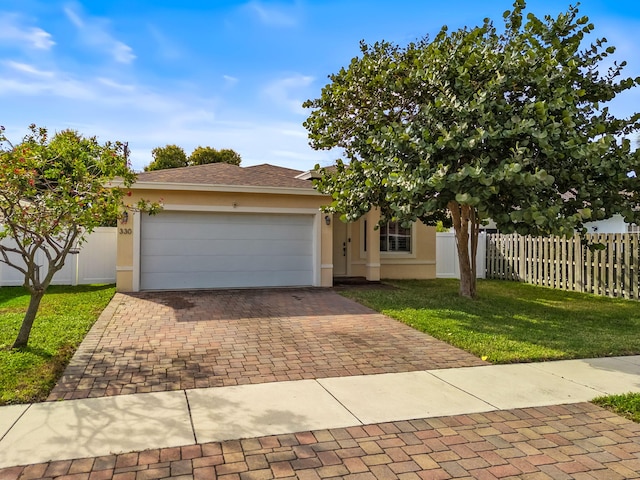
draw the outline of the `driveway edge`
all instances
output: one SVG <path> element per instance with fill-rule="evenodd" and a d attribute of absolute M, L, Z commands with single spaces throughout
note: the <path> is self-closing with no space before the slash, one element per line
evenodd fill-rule
<path fill-rule="evenodd" d="M 45 401 L 53 401 L 83 398 L 76 393 L 75 386 L 83 374 L 86 364 L 91 358 L 99 344 L 101 339 L 119 306 L 123 303 L 125 296 L 116 292 L 114 296 L 102 312 L 85 337 L 79 346 L 56 385 Z M 73 389 L 69 392 L 68 385 L 74 385 Z"/>

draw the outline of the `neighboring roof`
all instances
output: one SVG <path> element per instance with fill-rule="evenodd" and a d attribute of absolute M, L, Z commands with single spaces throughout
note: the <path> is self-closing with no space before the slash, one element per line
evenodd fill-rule
<path fill-rule="evenodd" d="M 247 167 L 243 167 L 222 163 L 213 163 L 204 165 L 167 169 L 138 173 L 136 183 L 169 183 L 199 185 L 242 186 L 313 189 L 312 182 L 296 178 L 302 171 L 265 164 Z"/>
<path fill-rule="evenodd" d="M 312 170 L 306 171 L 300 174 L 295 178 L 297 178 L 305 180 L 318 179 L 322 178 L 324 172 L 331 174 L 337 172 L 337 167 L 334 165 L 326 167 L 322 167 L 317 170 Z"/>

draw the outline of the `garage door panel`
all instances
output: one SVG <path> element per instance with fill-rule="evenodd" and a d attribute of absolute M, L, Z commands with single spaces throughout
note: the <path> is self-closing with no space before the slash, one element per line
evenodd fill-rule
<path fill-rule="evenodd" d="M 297 241 L 285 240 L 275 241 L 265 246 L 265 240 L 250 240 L 246 241 L 240 240 L 235 240 L 236 244 L 230 247 L 228 254 L 235 255 L 252 255 L 252 252 L 260 251 L 268 249 L 268 256 L 308 255 L 310 249 L 308 242 L 302 241 Z"/>
<path fill-rule="evenodd" d="M 264 228 L 261 238 L 266 240 L 275 239 L 284 239 L 282 238 L 293 240 L 308 240 L 308 235 L 304 228 L 297 226 L 283 226 L 280 225 L 276 226 L 268 226 Z M 249 230 L 246 234 L 251 234 Z"/>
<path fill-rule="evenodd" d="M 153 224 L 146 226 L 146 237 L 151 238 L 171 240 L 185 241 L 185 232 L 188 232 L 189 238 L 204 240 L 236 240 L 252 238 L 259 233 L 258 239 L 265 240 L 286 239 L 308 241 L 309 236 L 305 226 L 255 225 L 245 224 L 241 225 L 225 224 L 217 224 L 214 229 L 209 225 L 203 225 L 184 223 L 170 223 L 166 224 Z M 171 225 L 171 229 L 167 230 L 167 225 Z"/>
<path fill-rule="evenodd" d="M 208 256 L 210 252 L 218 252 L 212 256 L 243 256 L 250 252 L 265 248 L 263 239 L 241 240 L 243 239 L 219 240 L 166 240 L 162 239 L 148 245 L 143 255 L 147 257 L 175 256 L 178 252 L 180 257 L 187 257 L 191 256 L 200 257 Z M 308 255 L 309 247 L 308 241 L 281 240 L 270 245 L 269 255 Z M 158 259 L 154 257 L 154 264 Z"/>
<path fill-rule="evenodd" d="M 140 278 L 146 290 L 215 288 L 239 288 L 252 287 L 305 285 L 309 275 L 308 271 L 253 272 L 233 271 L 216 273 L 206 272 L 194 272 L 187 275 L 178 275 L 167 273 L 146 273 Z"/>
<path fill-rule="evenodd" d="M 245 272 L 258 272 L 263 271 L 272 272 L 280 270 L 291 271 L 298 270 L 305 261 L 307 257 L 291 255 L 287 256 L 281 255 L 267 257 L 263 256 L 248 256 L 247 260 L 251 263 L 251 269 L 242 268 L 241 263 L 244 259 L 237 256 L 198 256 L 194 255 L 188 256 L 147 256 L 149 265 L 144 272 L 151 273 L 159 273 L 171 271 L 202 272 L 223 272 L 227 273 L 241 270 Z M 305 272 L 311 269 L 304 269 Z"/>
<path fill-rule="evenodd" d="M 196 272 L 227 272 L 233 270 L 236 260 L 233 256 L 228 257 L 214 256 L 207 257 L 191 256 L 173 256 L 155 256 L 149 259 L 149 264 L 145 271 L 149 273 L 180 272 L 185 271 L 187 275 Z"/>
<path fill-rule="evenodd" d="M 225 213 L 188 212 L 165 212 L 144 217 L 146 225 L 157 224 L 181 224 L 202 225 L 202 217 L 215 215 L 216 219 L 216 225 L 222 225 L 226 224 L 239 225 L 245 224 L 250 225 L 299 225 L 303 226 L 309 224 L 309 215 L 303 215 L 254 214 Z"/>
<path fill-rule="evenodd" d="M 312 285 L 314 273 L 313 262 L 313 215 L 250 214 L 189 212 L 162 212 L 154 217 L 143 217 L 141 229 L 141 263 L 140 284 L 142 289 L 213 288 Z"/>

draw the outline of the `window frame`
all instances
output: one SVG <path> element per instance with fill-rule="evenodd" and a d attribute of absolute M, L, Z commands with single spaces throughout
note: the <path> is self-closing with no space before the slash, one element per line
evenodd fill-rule
<path fill-rule="evenodd" d="M 379 238 L 380 236 L 380 254 L 391 254 L 395 255 L 402 254 L 409 255 L 413 253 L 413 237 L 414 239 L 413 225 L 408 228 L 401 227 L 401 222 L 388 221 L 385 225 L 380 227 Z M 402 243 L 400 239 L 405 239 L 404 242 L 408 249 L 390 249 L 388 248 L 394 244 L 398 246 Z M 387 247 L 383 250 L 383 243 Z"/>
<path fill-rule="evenodd" d="M 385 251 L 379 250 L 379 255 L 384 264 L 385 259 L 389 260 L 394 259 L 410 260 L 417 258 L 417 226 L 418 222 L 412 222 L 410 229 L 410 251 Z M 359 219 L 360 243 L 360 259 L 363 260 L 367 257 L 366 245 L 367 233 L 367 225 L 368 221 L 365 219 Z M 374 232 L 377 234 L 379 239 L 379 232 Z"/>

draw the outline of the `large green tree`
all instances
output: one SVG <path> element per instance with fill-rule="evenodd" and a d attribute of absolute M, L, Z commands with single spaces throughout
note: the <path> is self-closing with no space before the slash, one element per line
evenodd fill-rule
<path fill-rule="evenodd" d="M 24 277 L 23 287 L 30 293 L 30 302 L 13 347 L 26 347 L 41 300 L 55 275 L 64 265 L 67 255 L 81 244 L 90 232 L 117 214 L 124 191 L 119 188 L 113 188 L 108 184 L 117 177 L 121 178 L 124 186 L 130 185 L 136 177 L 129 166 L 127 145 L 119 142 L 100 144 L 95 137 L 87 138 L 72 130 L 61 131 L 50 138 L 46 129 L 32 125 L 29 133 L 20 144 L 14 145 L 4 136 L 4 128 L 0 127 L 0 245 L 0 261 L 22 273 Z M 135 208 L 157 211 L 159 205 L 141 201 Z M 35 258 L 43 253 L 47 265 L 38 265 Z"/>
<path fill-rule="evenodd" d="M 492 218 L 501 231 L 537 235 L 557 234 L 571 237 L 586 222 L 621 214 L 628 221 L 640 222 L 638 184 L 633 172 L 640 172 L 640 152 L 632 153 L 628 137 L 638 129 L 640 115 L 617 119 L 606 106 L 616 95 L 639 84 L 640 79 L 622 78 L 623 63 L 609 63 L 608 56 L 615 52 L 603 39 L 585 40 L 595 27 L 573 7 L 556 17 L 525 14 L 526 2 L 519 0 L 504 14 L 505 26 L 499 31 L 488 18 L 481 26 L 450 31 L 444 26 L 435 37 L 401 47 L 384 42 L 361 46 L 362 54 L 330 78 L 331 82 L 322 89 L 320 98 L 304 103 L 313 110 L 306 122 L 312 148 L 321 149 L 342 148 L 347 161 L 338 161 L 336 171 L 325 171 L 316 188 L 334 197 L 328 211 L 339 212 L 350 222 L 377 206 L 381 211 L 381 223 L 391 219 L 406 222 L 418 220 L 433 226 L 439 219 L 454 224 L 461 272 L 460 294 L 467 297 L 476 296 L 475 263 L 479 228 L 483 220 Z"/>
<path fill-rule="evenodd" d="M 160 170 L 164 169 L 184 167 L 189 165 L 187 157 L 182 147 L 175 145 L 167 145 L 163 147 L 157 147 L 152 150 L 153 161 L 148 165 L 143 170 L 148 171 Z"/>
<path fill-rule="evenodd" d="M 207 147 L 198 146 L 189 157 L 188 161 L 189 165 L 201 165 L 213 163 L 226 163 L 239 166 L 241 162 L 241 157 L 238 153 L 231 149 L 224 149 L 218 150 L 212 147 L 206 146 Z"/>
<path fill-rule="evenodd" d="M 195 165 L 201 165 L 213 163 L 226 163 L 234 165 L 240 165 L 241 161 L 241 155 L 231 149 L 224 149 L 218 150 L 208 146 L 205 147 L 199 146 L 187 157 L 183 148 L 176 145 L 167 145 L 164 147 L 157 147 L 152 150 L 153 161 L 143 169 L 149 171 L 183 167 Z"/>

